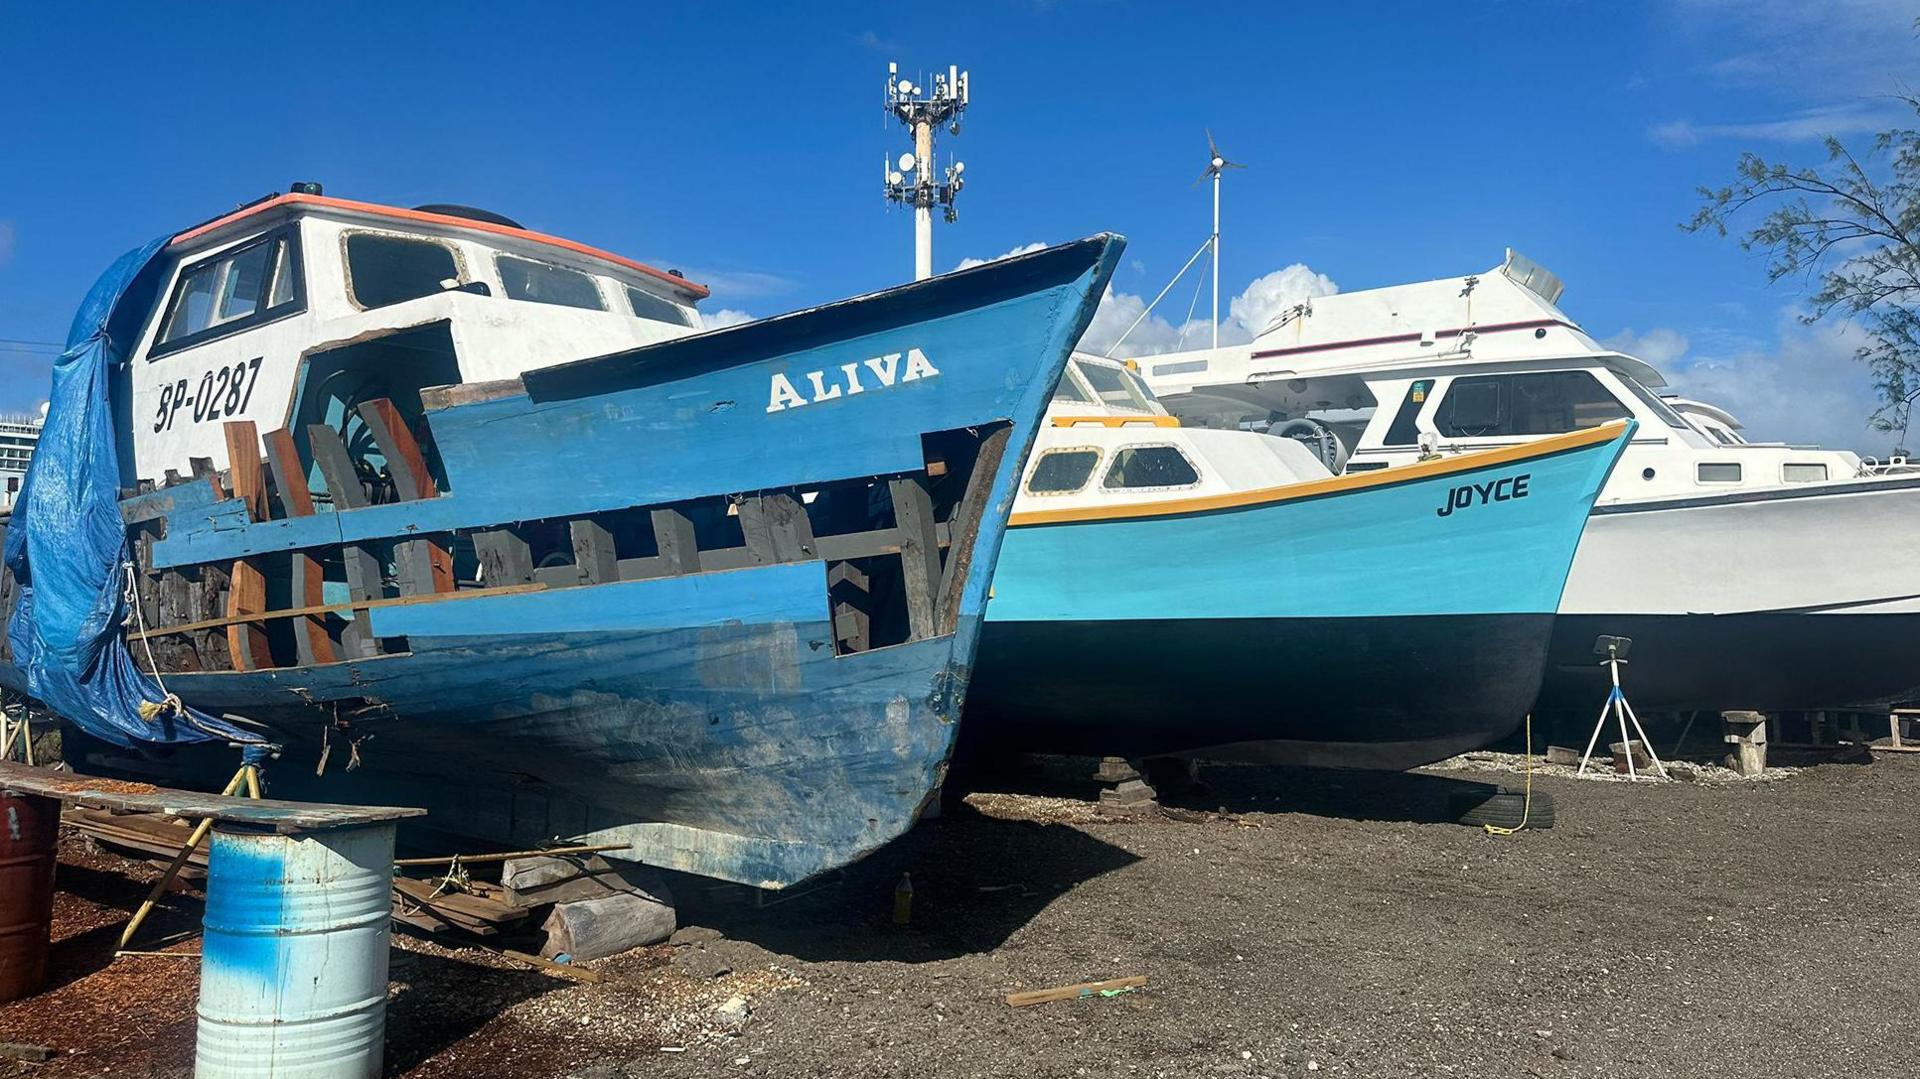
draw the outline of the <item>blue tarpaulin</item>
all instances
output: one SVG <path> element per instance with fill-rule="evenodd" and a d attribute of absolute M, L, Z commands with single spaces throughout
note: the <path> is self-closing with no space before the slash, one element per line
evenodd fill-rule
<path fill-rule="evenodd" d="M 163 236 L 122 256 L 95 283 L 72 322 L 64 352 L 55 363 L 48 414 L 6 537 L 4 559 L 21 588 L 18 603 L 7 629 L 8 641 L 31 695 L 90 735 L 123 747 L 222 740 L 256 743 L 260 739 L 214 717 L 191 710 L 161 709 L 149 720 L 139 706 L 163 703 L 167 696 L 152 675 L 142 670 L 129 650 L 125 632 L 128 547 L 119 505 L 121 457 L 110 392 L 111 376 L 135 341 L 161 282 Z"/>

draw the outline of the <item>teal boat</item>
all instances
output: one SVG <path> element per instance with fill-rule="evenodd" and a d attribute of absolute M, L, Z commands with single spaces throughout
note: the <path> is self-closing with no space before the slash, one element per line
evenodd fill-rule
<path fill-rule="evenodd" d="M 1004 540 L 968 706 L 969 737 L 985 748 L 1138 756 L 1178 754 L 1273 763 L 1403 769 L 1490 744 L 1518 727 L 1539 686 L 1556 610 L 1588 512 L 1632 431 L 1632 422 L 1617 422 L 1516 446 L 1334 477 L 1298 440 L 1250 432 L 1183 428 L 1125 366 L 1078 355 L 1052 403 Z"/>

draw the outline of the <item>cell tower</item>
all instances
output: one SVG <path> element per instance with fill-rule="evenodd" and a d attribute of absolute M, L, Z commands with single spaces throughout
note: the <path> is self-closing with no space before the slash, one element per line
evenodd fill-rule
<path fill-rule="evenodd" d="M 885 163 L 885 193 L 888 200 L 913 205 L 915 217 L 915 280 L 932 276 L 932 210 L 941 205 L 948 223 L 957 219 L 954 202 L 963 185 L 964 163 L 955 161 L 940 173 L 936 166 L 934 151 L 934 130 L 948 124 L 952 135 L 960 133 L 959 115 L 968 107 L 969 75 L 952 65 L 946 74 L 934 74 L 931 87 L 899 77 L 897 63 L 889 63 L 886 110 L 912 130 L 913 150 Z"/>

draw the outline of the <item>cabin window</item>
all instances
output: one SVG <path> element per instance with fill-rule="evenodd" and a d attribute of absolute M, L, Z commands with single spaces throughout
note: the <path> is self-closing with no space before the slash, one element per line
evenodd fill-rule
<path fill-rule="evenodd" d="M 1739 483 L 1742 479 L 1742 465 L 1736 462 L 1702 462 L 1697 465 L 1697 480 L 1701 483 Z"/>
<path fill-rule="evenodd" d="M 495 260 L 507 296 L 512 299 L 599 311 L 607 310 L 604 299 L 596 283 L 590 275 L 576 270 L 508 255 L 499 255 Z"/>
<path fill-rule="evenodd" d="M 1798 463 L 1791 462 L 1783 464 L 1783 481 L 1789 483 L 1823 482 L 1828 479 L 1828 469 L 1826 463 Z"/>
<path fill-rule="evenodd" d="M 297 233 L 290 227 L 185 267 L 177 281 L 151 355 L 158 356 L 251 327 L 304 309 L 304 289 L 300 278 Z"/>
<path fill-rule="evenodd" d="M 1192 486 L 1198 483 L 1199 477 L 1196 470 L 1177 447 L 1163 445 L 1121 448 L 1116 454 L 1103 482 L 1107 489 L 1132 488 L 1166 488 Z"/>
<path fill-rule="evenodd" d="M 461 283 L 461 275 L 456 254 L 447 245 L 428 239 L 377 233 L 352 233 L 345 240 L 348 289 L 353 302 L 362 309 L 374 309 L 442 292 Z"/>
<path fill-rule="evenodd" d="M 1455 378 L 1438 407 L 1434 422 L 1440 434 L 1447 437 L 1536 436 L 1568 432 L 1631 416 L 1631 412 L 1588 371 L 1560 371 Z"/>
<path fill-rule="evenodd" d="M 1433 379 L 1421 379 L 1413 382 L 1395 415 L 1385 437 L 1384 445 L 1395 446 L 1415 445 L 1418 441 L 1418 432 L 1415 420 L 1433 388 Z"/>
<path fill-rule="evenodd" d="M 1027 484 L 1027 492 L 1035 494 L 1060 494 L 1076 492 L 1085 486 L 1099 458 L 1098 449 L 1049 450 L 1037 463 Z"/>
<path fill-rule="evenodd" d="M 1122 370 L 1102 365 L 1080 364 L 1079 369 L 1090 387 L 1103 403 L 1112 407 L 1143 412 L 1151 411 L 1147 398 L 1131 383 Z"/>
<path fill-rule="evenodd" d="M 638 317 L 691 328 L 693 322 L 688 311 L 675 303 L 633 286 L 625 286 L 624 290 L 633 314 Z"/>

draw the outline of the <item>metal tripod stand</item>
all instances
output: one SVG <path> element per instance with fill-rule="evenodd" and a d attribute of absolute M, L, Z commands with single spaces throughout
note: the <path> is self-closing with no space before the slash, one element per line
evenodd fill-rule
<path fill-rule="evenodd" d="M 1576 774 L 1585 774 L 1601 733 L 1606 726 L 1610 716 L 1617 721 L 1622 742 L 1627 746 L 1627 768 L 1630 781 L 1639 779 L 1632 750 L 1633 737 L 1629 733 L 1629 722 L 1652 762 L 1654 771 L 1663 779 L 1670 778 L 1622 690 L 1620 679 L 1620 667 L 1631 644 L 1630 638 L 1603 635 L 1596 640 L 1595 652 L 1607 656 L 1601 664 L 1608 667 L 1611 680 L 1610 692 L 1600 711 L 1595 727 Z"/>

